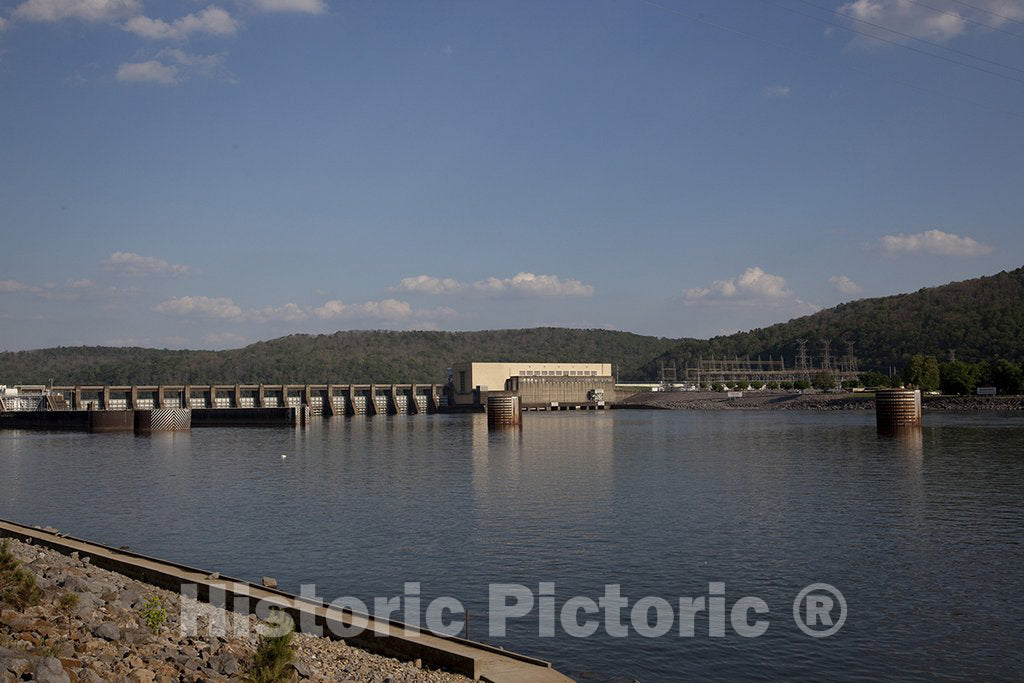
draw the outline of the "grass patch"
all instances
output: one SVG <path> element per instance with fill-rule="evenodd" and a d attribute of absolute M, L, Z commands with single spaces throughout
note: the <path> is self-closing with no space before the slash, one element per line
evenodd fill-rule
<path fill-rule="evenodd" d="M 57 610 L 66 620 L 69 625 L 73 614 L 80 602 L 80 597 L 77 593 L 65 591 L 61 593 L 57 603 Z"/>
<path fill-rule="evenodd" d="M 39 603 L 43 596 L 42 590 L 36 585 L 34 575 L 22 567 L 11 551 L 9 539 L 4 539 L 0 544 L 0 604 L 17 610 L 21 610 Z"/>
<path fill-rule="evenodd" d="M 245 680 L 251 683 L 279 683 L 290 679 L 289 666 L 294 658 L 294 648 L 291 643 L 294 632 L 294 623 L 287 614 L 275 609 L 267 619 L 267 632 L 262 635 L 251 663 L 245 674 Z"/>

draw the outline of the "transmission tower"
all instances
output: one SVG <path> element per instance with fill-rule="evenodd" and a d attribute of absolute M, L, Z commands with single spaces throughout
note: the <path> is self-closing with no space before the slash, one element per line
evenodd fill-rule
<path fill-rule="evenodd" d="M 806 339 L 798 339 L 797 341 L 799 348 L 796 363 L 796 368 L 802 379 L 806 381 L 809 380 L 810 372 L 810 365 L 806 347 L 807 341 Z"/>
<path fill-rule="evenodd" d="M 661 374 L 661 381 L 666 384 L 678 381 L 677 380 L 677 370 L 675 360 L 671 361 L 662 361 Z"/>
<path fill-rule="evenodd" d="M 822 372 L 831 373 L 831 364 L 830 341 L 825 339 L 822 343 L 823 354 L 822 357 Z"/>
<path fill-rule="evenodd" d="M 850 341 L 846 341 L 847 352 L 845 362 L 845 372 L 854 374 L 858 373 L 858 365 L 856 357 L 854 354 L 854 343 Z"/>

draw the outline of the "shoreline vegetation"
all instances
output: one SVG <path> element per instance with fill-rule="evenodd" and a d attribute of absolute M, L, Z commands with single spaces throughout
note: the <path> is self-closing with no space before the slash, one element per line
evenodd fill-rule
<path fill-rule="evenodd" d="M 545 327 L 478 331 L 410 331 L 352 330 L 326 334 L 295 334 L 223 350 L 176 350 L 133 347 L 67 346 L 17 351 L 0 351 L 0 384 L 100 384 L 121 385 L 198 384 L 441 383 L 452 364 L 465 361 L 544 362 L 588 361 L 613 363 L 617 381 L 650 381 L 660 377 L 665 363 L 680 369 L 695 368 L 705 359 L 785 359 L 786 368 L 793 369 L 803 339 L 813 367 L 821 368 L 824 342 L 830 342 L 834 360 L 851 351 L 859 368 L 886 376 L 892 369 L 919 374 L 926 380 L 935 380 L 936 362 L 921 363 L 927 357 L 944 360 L 947 393 L 972 393 L 971 385 L 986 386 L 1000 374 L 1009 383 L 1022 381 L 1019 363 L 1024 360 L 1024 267 L 1012 271 L 891 296 L 855 300 L 813 314 L 761 328 L 707 339 L 658 337 L 612 330 Z M 861 380 L 865 386 L 881 386 L 877 380 Z M 1000 359 L 1015 366 L 996 367 Z"/>
<path fill-rule="evenodd" d="M 67 556 L 49 548 L 5 538 L 0 553 L 0 590 L 17 578 L 17 592 L 0 591 L 0 683 L 31 679 L 48 683 L 98 683 L 115 680 L 135 683 L 276 681 L 430 683 L 468 683 L 470 679 L 449 672 L 419 668 L 416 662 L 404 662 L 364 651 L 340 641 L 293 632 L 285 642 L 264 643 L 256 628 L 259 622 L 254 615 L 244 616 L 198 601 L 188 607 L 197 615 L 197 636 L 180 634 L 181 595 L 96 567 L 77 553 Z M 207 626 L 213 621 L 229 625 L 224 636 L 210 636 Z M 236 636 L 234 619 L 250 620 L 245 636 Z"/>
<path fill-rule="evenodd" d="M 674 410 L 798 410 L 821 411 L 854 410 L 874 410 L 874 396 L 870 393 L 816 393 L 808 394 L 780 391 L 757 391 L 743 392 L 743 397 L 729 398 L 725 392 L 659 392 L 634 393 L 618 403 L 618 408 L 640 408 Z M 930 396 L 922 396 L 922 409 L 927 411 L 1024 411 L 1024 396 L 952 396 L 948 395 Z"/>

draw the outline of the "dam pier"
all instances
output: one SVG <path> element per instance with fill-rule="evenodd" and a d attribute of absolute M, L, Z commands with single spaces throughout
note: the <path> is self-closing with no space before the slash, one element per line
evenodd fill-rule
<path fill-rule="evenodd" d="M 439 386 L 435 384 L 278 384 L 190 385 L 186 385 L 76 386 L 53 386 L 49 391 L 62 397 L 70 410 L 148 410 L 162 408 L 183 408 L 198 410 L 293 408 L 311 416 L 411 414 L 440 412 Z"/>
<path fill-rule="evenodd" d="M 23 386 L 0 396 L 0 428 L 75 430 L 93 432 L 132 432 L 141 433 L 187 431 L 193 427 L 285 426 L 300 425 L 315 417 L 433 414 L 442 411 L 442 401 L 437 384 L 282 384 L 186 385 L 129 385 Z"/>

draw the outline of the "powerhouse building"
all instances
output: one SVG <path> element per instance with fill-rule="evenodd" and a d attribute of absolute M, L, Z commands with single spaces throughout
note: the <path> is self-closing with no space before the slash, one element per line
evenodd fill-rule
<path fill-rule="evenodd" d="M 454 365 L 451 369 L 449 389 L 451 402 L 457 406 L 477 406 L 485 404 L 487 393 L 497 391 L 511 391 L 519 395 L 522 407 L 548 406 L 553 403 L 568 404 L 580 404 L 614 400 L 614 384 L 611 363 L 541 363 L 519 362 L 468 362 Z"/>

